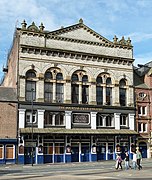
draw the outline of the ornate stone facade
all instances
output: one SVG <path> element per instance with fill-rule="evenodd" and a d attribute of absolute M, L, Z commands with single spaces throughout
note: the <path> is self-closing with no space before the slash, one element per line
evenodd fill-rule
<path fill-rule="evenodd" d="M 131 143 L 134 143 L 135 129 L 135 121 L 134 116 L 135 112 L 134 103 L 133 74 L 133 47 L 129 38 L 126 41 L 123 36 L 120 40 L 115 36 L 112 42 L 97 33 L 85 25 L 82 19 L 77 24 L 54 31 L 45 31 L 42 23 L 39 28 L 33 23 L 29 27 L 23 20 L 22 27 L 17 29 L 13 47 L 18 47 L 18 55 L 16 59 L 17 71 L 17 79 L 15 75 L 14 77 L 17 83 L 19 106 L 19 136 L 23 139 L 19 143 L 19 157 L 20 163 L 30 163 L 31 161 L 29 154 L 31 152 L 35 154 L 34 159 L 34 163 L 58 162 L 67 162 L 76 161 L 80 162 L 87 161 L 93 161 L 105 159 L 115 159 L 115 155 L 118 145 L 123 157 L 125 151 L 131 152 Z M 8 62 L 8 73 L 3 83 L 6 86 L 11 83 L 11 75 L 9 72 L 13 59 Z M 67 146 L 70 147 L 71 151 L 65 152 Z"/>

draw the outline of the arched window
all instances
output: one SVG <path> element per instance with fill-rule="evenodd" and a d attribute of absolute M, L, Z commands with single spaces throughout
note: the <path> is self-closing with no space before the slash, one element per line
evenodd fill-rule
<path fill-rule="evenodd" d="M 53 102 L 53 80 L 52 82 L 53 77 L 51 72 L 46 72 L 44 76 L 44 101 L 47 102 Z"/>
<path fill-rule="evenodd" d="M 96 80 L 96 99 L 97 105 L 102 105 L 103 103 L 103 90 L 102 81 L 102 77 L 98 76 Z"/>
<path fill-rule="evenodd" d="M 86 75 L 85 74 L 82 78 L 82 82 L 88 82 L 88 76 Z"/>
<path fill-rule="evenodd" d="M 72 82 L 71 80 L 71 91 L 72 103 L 81 103 L 78 101 L 82 100 L 82 104 L 88 104 L 89 98 L 89 92 L 88 77 L 89 76 L 85 75 L 82 74 L 85 72 L 76 72 L 78 73 L 74 73 L 71 78 Z M 79 81 L 81 78 L 81 77 L 78 76 L 82 76 L 81 75 L 84 75 L 82 77 L 82 82 L 81 84 Z M 81 90 L 81 91 L 78 90 L 82 89 Z"/>
<path fill-rule="evenodd" d="M 63 126 L 64 124 L 64 114 L 63 113 L 59 113 L 55 115 L 55 125 L 58 126 Z"/>
<path fill-rule="evenodd" d="M 126 90 L 125 85 L 126 87 L 126 83 L 125 79 L 121 79 L 119 83 L 119 98 L 120 106 L 126 106 Z"/>
<path fill-rule="evenodd" d="M 72 77 L 72 83 L 71 81 L 72 85 L 71 83 L 71 89 L 72 103 L 78 103 L 79 101 L 79 84 L 76 83 L 80 80 L 79 79 L 77 74 L 73 74 Z"/>
<path fill-rule="evenodd" d="M 56 80 L 63 80 L 63 77 L 62 73 L 57 73 L 56 78 Z"/>
<path fill-rule="evenodd" d="M 63 103 L 64 97 L 64 88 L 62 80 L 63 80 L 63 76 L 62 73 L 57 73 L 56 78 L 56 102 L 59 103 Z"/>
<path fill-rule="evenodd" d="M 109 76 L 106 80 L 106 105 L 111 105 L 112 103 L 112 87 L 110 86 L 111 84 L 111 79 Z"/>
<path fill-rule="evenodd" d="M 35 71 L 31 70 L 29 70 L 28 72 L 27 70 L 26 77 L 26 82 L 25 97 L 26 101 L 31 101 L 36 99 L 36 80 L 35 82 L 36 75 Z"/>

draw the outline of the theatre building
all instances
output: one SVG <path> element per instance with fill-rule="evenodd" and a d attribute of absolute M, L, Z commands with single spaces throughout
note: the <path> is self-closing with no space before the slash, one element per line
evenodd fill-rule
<path fill-rule="evenodd" d="M 131 154 L 131 149 L 134 145 L 137 133 L 135 130 L 135 111 L 134 100 L 133 77 L 133 48 L 131 44 L 131 40 L 123 37 L 119 40 L 115 35 L 112 41 L 111 41 L 100 35 L 84 24 L 81 18 L 78 23 L 67 27 L 62 27 L 57 30 L 51 31 L 46 31 L 42 23 L 38 28 L 34 22 L 28 26 L 24 20 L 21 28 L 17 28 L 15 34 L 13 44 L 7 66 L 8 69 L 3 82 L 4 87 L 10 85 L 12 81 L 16 81 L 16 86 L 18 94 L 18 162 L 25 164 L 32 163 L 36 164 L 45 163 L 68 162 L 73 162 L 96 161 L 114 159 L 118 150 L 123 155 L 126 150 Z"/>

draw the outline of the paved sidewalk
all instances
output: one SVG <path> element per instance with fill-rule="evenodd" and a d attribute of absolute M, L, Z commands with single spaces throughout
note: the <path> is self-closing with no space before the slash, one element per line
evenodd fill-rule
<path fill-rule="evenodd" d="M 27 165 L 0 165 L 0 180 L 18 180 L 22 179 L 35 180 L 67 180 L 100 180 L 104 179 L 115 180 L 141 180 L 143 179 L 148 180 L 152 180 L 152 159 L 144 159 L 142 163 L 143 167 L 143 169 L 139 171 L 140 170 L 135 170 L 131 169 L 127 170 L 115 170 L 114 163 L 115 165 L 115 161 L 105 161 L 97 162 L 75 163 L 66 163 L 68 164 L 61 163 L 55 164 L 51 164 L 33 165 L 35 166 Z"/>

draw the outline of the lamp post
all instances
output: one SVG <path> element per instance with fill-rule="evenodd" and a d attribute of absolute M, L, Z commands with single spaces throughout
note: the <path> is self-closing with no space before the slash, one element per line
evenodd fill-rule
<path fill-rule="evenodd" d="M 32 121 L 32 134 L 31 132 L 32 140 L 32 146 L 31 157 L 32 163 L 31 163 L 33 167 L 33 93 L 34 89 L 32 87 L 31 92 L 31 107 Z"/>

